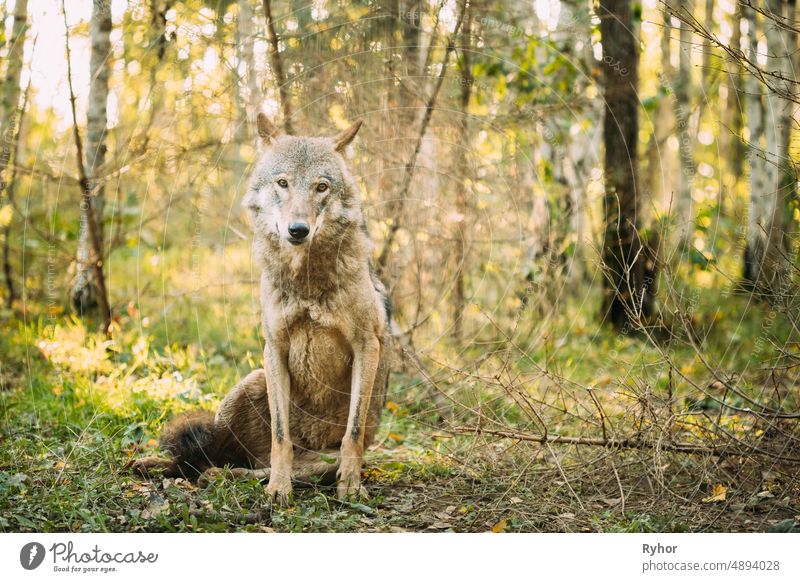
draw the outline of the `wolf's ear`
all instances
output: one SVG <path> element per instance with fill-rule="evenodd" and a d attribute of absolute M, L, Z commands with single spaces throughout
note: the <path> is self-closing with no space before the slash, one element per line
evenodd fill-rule
<path fill-rule="evenodd" d="M 354 123 L 348 128 L 337 135 L 333 139 L 336 151 L 342 153 L 355 137 L 363 123 L 360 119 Z"/>
<path fill-rule="evenodd" d="M 277 138 L 280 133 L 279 129 L 275 127 L 269 119 L 263 112 L 259 112 L 257 116 L 257 132 L 263 144 L 267 145 L 273 142 Z"/>

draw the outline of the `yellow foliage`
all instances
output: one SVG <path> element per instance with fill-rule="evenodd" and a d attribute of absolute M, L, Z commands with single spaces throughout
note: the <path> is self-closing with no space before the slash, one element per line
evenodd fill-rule
<path fill-rule="evenodd" d="M 13 214 L 13 209 L 11 205 L 4 205 L 0 210 L 0 227 L 5 227 L 9 225 L 11 221 Z"/>
<path fill-rule="evenodd" d="M 53 329 L 51 337 L 39 339 L 37 345 L 43 356 L 55 366 L 72 371 L 89 372 L 109 372 L 113 366 L 108 360 L 107 348 L 114 342 L 108 341 L 96 341 L 94 337 L 87 334 L 85 329 L 81 324 L 72 326 L 58 326 Z"/>

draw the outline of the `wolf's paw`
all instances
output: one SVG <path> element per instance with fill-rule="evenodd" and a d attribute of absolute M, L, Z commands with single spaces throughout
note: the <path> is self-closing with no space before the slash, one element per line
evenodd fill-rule
<path fill-rule="evenodd" d="M 367 500 L 369 496 L 366 489 L 361 483 L 361 479 L 360 470 L 349 470 L 340 472 L 337 485 L 337 498 L 342 499 L 350 497 L 357 497 L 363 500 Z"/>
<path fill-rule="evenodd" d="M 273 476 L 269 481 L 268 485 L 264 488 L 270 503 L 283 507 L 287 507 L 293 502 L 293 498 L 291 480 L 287 478 L 285 479 L 277 478 Z"/>

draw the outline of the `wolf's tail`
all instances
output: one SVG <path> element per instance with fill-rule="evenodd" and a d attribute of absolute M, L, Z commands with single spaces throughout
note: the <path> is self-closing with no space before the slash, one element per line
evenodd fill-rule
<path fill-rule="evenodd" d="M 215 464 L 217 444 L 215 418 L 214 414 L 208 411 L 197 411 L 172 419 L 164 429 L 160 438 L 160 447 L 172 455 L 177 470 L 191 480 Z"/>

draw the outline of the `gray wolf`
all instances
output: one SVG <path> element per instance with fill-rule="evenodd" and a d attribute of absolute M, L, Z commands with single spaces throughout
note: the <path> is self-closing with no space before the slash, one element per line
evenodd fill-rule
<path fill-rule="evenodd" d="M 158 467 L 167 475 L 212 473 L 225 465 L 235 466 L 234 476 L 268 478 L 266 491 L 271 500 L 286 504 L 291 497 L 293 480 L 336 474 L 338 496 L 367 495 L 360 481 L 364 450 L 374 439 L 388 386 L 391 308 L 386 290 L 372 269 L 369 258 L 373 248 L 364 223 L 358 186 L 348 167 L 343 153 L 362 125 L 359 121 L 333 138 L 283 136 L 262 113 L 257 120 L 261 151 L 243 200 L 254 229 L 253 254 L 262 274 L 260 296 L 264 342 L 264 368 L 252 372 L 228 393 L 216 414 L 198 413 L 173 420 L 161 436 L 161 445 L 173 459 L 147 458 L 136 461 L 134 469 L 144 474 Z"/>

